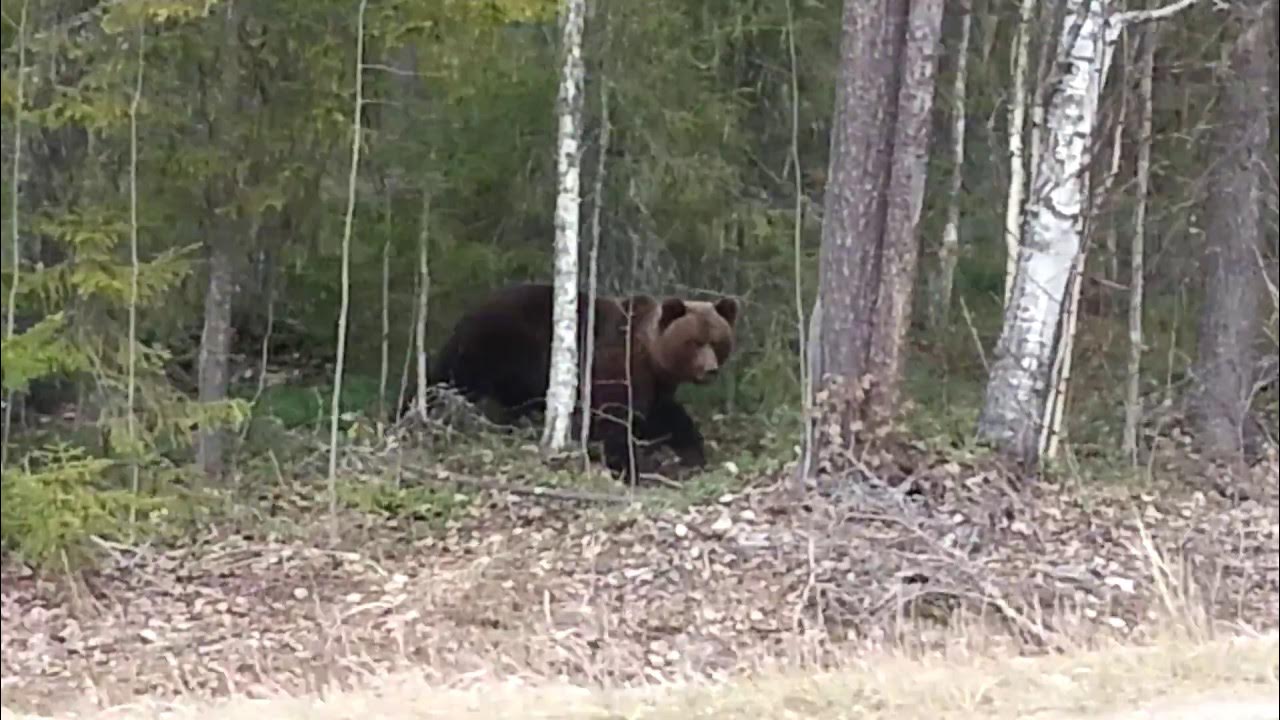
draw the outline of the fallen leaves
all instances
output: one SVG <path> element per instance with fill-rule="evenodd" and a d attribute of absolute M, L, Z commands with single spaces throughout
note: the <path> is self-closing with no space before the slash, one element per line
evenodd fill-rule
<path fill-rule="evenodd" d="M 433 534 L 418 538 L 387 522 L 363 526 L 340 551 L 307 542 L 220 537 L 165 551 L 121 553 L 80 586 L 37 576 L 18 566 L 4 567 L 2 660 L 6 701 L 39 710 L 88 691 L 117 702 L 135 695 L 217 695 L 253 687 L 304 690 L 413 664 L 443 681 L 528 675 L 620 683 L 726 676 L 773 662 L 822 665 L 874 643 L 908 643 L 923 648 L 954 643 L 970 620 L 987 618 L 985 641 L 1003 633 L 1013 645 L 1038 650 L 1071 633 L 1116 633 L 1140 640 L 1172 612 L 1201 608 L 1205 621 L 1273 629 L 1280 620 L 1280 512 L 1275 483 L 1259 481 L 1243 502 L 1204 492 L 1060 492 L 1048 486 L 1017 487 L 1000 469 L 947 458 L 912 457 L 893 462 L 895 481 L 886 484 L 870 474 L 798 495 L 775 477 L 688 509 L 655 511 L 487 489 Z"/>

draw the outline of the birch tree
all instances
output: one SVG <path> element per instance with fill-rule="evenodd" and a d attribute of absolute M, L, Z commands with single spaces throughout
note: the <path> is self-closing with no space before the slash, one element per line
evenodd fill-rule
<path fill-rule="evenodd" d="M 1141 390 L 1141 363 L 1143 348 L 1143 297 L 1145 274 L 1145 242 L 1147 209 L 1151 171 L 1151 153 L 1153 122 L 1153 87 L 1154 57 L 1158 36 L 1153 27 L 1149 28 L 1142 40 L 1139 88 L 1139 132 L 1136 167 L 1134 224 L 1130 250 L 1131 259 L 1128 306 L 1128 336 L 1129 348 L 1126 377 L 1125 419 L 1122 437 L 1122 449 L 1132 462 L 1137 463 L 1138 432 L 1142 419 Z"/>
<path fill-rule="evenodd" d="M 1008 126 L 1009 186 L 1006 204 L 1004 235 L 1006 250 L 1006 266 L 1003 303 L 1007 306 L 1012 292 L 1022 238 L 1022 227 L 1026 185 L 1026 166 L 1024 139 L 1029 90 L 1027 81 L 1029 62 L 1031 26 L 1034 17 L 1036 4 L 1035 0 L 1021 0 L 1016 43 L 1014 50 L 1014 64 Z"/>
<path fill-rule="evenodd" d="M 555 213 L 555 244 L 553 332 L 546 416 L 542 442 L 548 451 L 560 451 L 569 443 L 571 420 L 578 382 L 577 359 L 578 251 L 580 228 L 581 109 L 584 75 L 582 44 L 586 0 L 565 0 L 562 11 L 562 62 L 557 107 L 558 120 L 557 153 L 558 190 Z"/>
<path fill-rule="evenodd" d="M 1269 131 L 1266 84 L 1275 62 L 1269 55 L 1265 1 L 1252 0 L 1234 4 L 1232 14 L 1235 38 L 1229 50 L 1227 68 L 1223 71 L 1222 95 L 1212 136 L 1216 157 L 1207 207 L 1206 296 L 1201 314 L 1195 371 L 1198 386 L 1194 412 L 1200 440 L 1212 454 L 1231 459 L 1240 458 L 1244 443 L 1244 428 L 1251 400 L 1256 352 L 1255 342 L 1260 325 L 1259 298 L 1260 286 L 1258 252 L 1261 245 L 1261 204 Z"/>
<path fill-rule="evenodd" d="M 959 250 L 960 198 L 963 188 L 967 119 L 966 100 L 967 89 L 968 57 L 973 13 L 972 0 L 963 0 L 959 5 L 961 27 L 955 55 L 955 66 L 952 93 L 952 121 L 951 154 L 952 166 L 947 202 L 946 219 L 939 250 L 939 265 L 936 277 L 932 311 L 930 315 L 932 326 L 937 327 L 944 325 L 950 315 L 951 299 Z"/>
<path fill-rule="evenodd" d="M 1063 74 L 1045 109 L 1045 133 L 1037 160 L 1012 291 L 1005 308 L 1002 330 L 978 423 L 978 435 L 1025 462 L 1037 461 L 1049 438 L 1042 431 L 1053 419 L 1056 380 L 1053 376 L 1059 348 L 1058 342 L 1071 279 L 1078 272 L 1089 193 L 1088 171 L 1094 142 L 1100 91 L 1121 29 L 1129 23 L 1165 18 L 1191 5 L 1196 0 L 1183 0 L 1155 10 L 1111 14 L 1107 0 L 1065 0 L 1057 65 Z"/>
<path fill-rule="evenodd" d="M 821 369 L 826 375 L 818 385 L 832 390 L 841 417 L 834 428 L 827 422 L 817 439 L 820 449 L 848 444 L 859 421 L 889 417 L 894 407 L 916 260 L 916 233 L 923 197 L 936 59 L 941 34 L 942 0 L 885 0 L 869 4 L 847 1 L 843 10 L 841 52 L 821 243 L 819 293 L 822 310 L 820 325 Z M 875 378 L 864 397 L 861 390 L 866 376 Z"/>
<path fill-rule="evenodd" d="M 339 423 L 350 303 L 350 255 L 362 142 L 362 126 L 365 35 L 365 14 L 368 0 L 360 0 L 357 11 L 356 40 L 350 156 L 343 233 L 341 240 L 340 291 L 333 392 L 331 400 L 328 474 L 330 511 L 335 514 L 337 503 L 336 487 Z"/>
<path fill-rule="evenodd" d="M 417 394 L 415 400 L 415 405 L 419 418 L 425 421 L 427 416 L 428 365 L 426 345 L 430 288 L 429 239 L 431 196 L 429 190 L 423 190 L 422 208 L 418 238 L 418 256 L 417 279 L 418 289 L 413 336 L 416 362 Z"/>

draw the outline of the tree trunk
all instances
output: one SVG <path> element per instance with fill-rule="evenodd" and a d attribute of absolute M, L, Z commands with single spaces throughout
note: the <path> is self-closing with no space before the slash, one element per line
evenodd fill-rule
<path fill-rule="evenodd" d="M 428 373 L 428 359 L 426 350 L 430 287 L 429 241 L 430 237 L 430 209 L 431 197 L 429 191 L 424 190 L 422 200 L 422 212 L 420 220 L 418 251 L 418 290 L 416 314 L 416 321 L 413 334 L 415 349 L 417 386 L 416 407 L 420 419 L 426 420 L 427 404 L 427 393 L 430 380 Z"/>
<path fill-rule="evenodd" d="M 935 58 L 941 30 L 941 0 L 912 2 L 884 0 L 870 8 L 848 1 L 844 7 L 840 66 L 824 212 L 819 289 L 822 308 L 819 339 L 824 377 L 814 385 L 831 388 L 841 417 L 834 427 L 824 422 L 818 444 L 836 448 L 852 440 L 852 433 L 864 417 L 879 419 L 891 414 L 914 278 L 916 235 L 926 169 Z M 879 381 L 864 398 L 861 392 L 867 374 Z"/>
<path fill-rule="evenodd" d="M 836 428 L 824 422 L 819 444 L 842 444 L 852 439 L 861 399 L 856 390 L 867 368 L 866 354 L 871 342 L 871 321 L 884 229 L 886 200 L 883 190 L 887 184 L 891 154 L 892 125 L 896 109 L 897 65 L 902 43 L 901 27 L 905 20 L 905 2 L 879 2 L 874 10 L 846 0 L 842 20 L 841 63 L 837 83 L 820 252 L 819 290 L 822 306 L 820 344 L 824 377 L 814 379 L 819 389 L 839 378 L 844 386 L 836 391 L 846 396 L 831 401 L 842 408 L 842 416 Z"/>
<path fill-rule="evenodd" d="M 559 185 L 555 221 L 555 301 L 553 309 L 553 332 L 545 427 L 542 442 L 546 450 L 559 451 L 567 445 L 570 435 L 572 413 L 577 391 L 577 321 L 581 143 L 581 100 L 584 75 L 582 48 L 585 0 L 565 0 L 562 18 L 562 64 L 558 102 L 559 128 L 557 143 L 557 165 Z"/>
<path fill-rule="evenodd" d="M 1071 278 L 1078 271 L 1089 188 L 1088 175 L 1091 160 L 1101 84 L 1106 75 L 1120 30 L 1128 24 L 1164 19 L 1190 6 L 1196 0 L 1179 0 L 1157 9 L 1111 15 L 1108 1 L 1065 0 L 1057 65 L 1064 75 L 1045 109 L 1044 137 L 1032 148 L 1036 163 L 1024 235 L 1012 292 L 1005 309 L 1002 331 L 978 423 L 978 435 L 1027 464 L 1037 460 L 1048 438 L 1044 423 L 1053 423 L 1053 373 L 1059 353 L 1058 337 Z"/>
<path fill-rule="evenodd" d="M 910 319 L 918 253 L 918 227 L 924 199 L 932 124 L 931 120 L 944 0 L 910 0 L 901 70 L 903 74 L 897 98 L 897 113 L 892 144 L 893 152 L 887 189 L 887 214 L 868 368 L 875 379 L 868 400 L 869 417 L 875 422 L 891 419 L 897 404 L 905 342 Z"/>
<path fill-rule="evenodd" d="M 380 302 L 381 318 L 378 408 L 379 412 L 378 417 L 382 419 L 388 418 L 386 395 L 389 372 L 390 320 L 390 299 L 392 208 L 390 188 L 384 183 L 383 188 L 385 204 L 385 230 L 387 235 L 383 242 L 380 286 L 381 294 Z"/>
<path fill-rule="evenodd" d="M 1259 328 L 1259 261 L 1262 181 L 1270 128 L 1265 86 L 1273 67 L 1269 54 L 1265 3 L 1257 1 L 1235 5 L 1239 33 L 1231 50 L 1214 136 L 1217 158 L 1207 211 L 1206 296 L 1200 319 L 1196 373 L 1199 383 L 1195 411 L 1200 440 L 1211 453 L 1236 460 L 1243 452 L 1243 432 L 1252 390 L 1255 350 L 1254 341 Z"/>
<path fill-rule="evenodd" d="M 214 403 L 226 400 L 229 380 L 229 356 L 232 339 L 231 313 L 234 296 L 235 238 L 230 237 L 231 221 L 224 221 L 223 236 L 212 241 L 209 248 L 207 289 L 204 301 L 204 320 L 198 364 L 198 397 L 201 403 Z M 224 472 L 225 432 L 207 423 L 200 432 L 197 451 L 198 464 L 209 479 L 219 479 Z"/>
<path fill-rule="evenodd" d="M 602 56 L 600 78 L 600 126 L 592 201 L 590 246 L 588 254 L 588 273 L 586 291 L 588 295 L 587 313 L 586 346 L 583 350 L 583 368 L 594 368 L 596 313 L 596 301 L 599 288 L 598 268 L 602 228 L 601 224 L 610 140 L 611 127 L 608 76 L 605 72 Z M 589 463 L 588 451 L 592 424 L 592 382 L 583 382 L 580 387 L 581 425 L 579 441 L 584 464 Z M 600 49 L 602 55 L 608 51 L 607 25 L 605 46 Z M 599 18 L 605 19 L 602 13 Z"/>
<path fill-rule="evenodd" d="M 1130 254 L 1131 258 L 1128 315 L 1129 352 L 1127 368 L 1125 406 L 1125 421 L 1122 436 L 1122 449 L 1132 463 L 1137 464 L 1139 426 L 1142 420 L 1141 391 L 1141 362 L 1143 347 L 1143 296 L 1145 273 L 1145 237 L 1147 206 L 1150 183 L 1151 150 L 1153 125 L 1153 88 L 1154 56 L 1158 35 L 1152 27 L 1144 34 L 1140 70 L 1139 100 L 1140 112 L 1136 175 L 1134 224 Z"/>
<path fill-rule="evenodd" d="M 237 286 L 235 275 L 237 251 L 243 244 L 243 219 L 234 211 L 228 211 L 233 205 L 239 189 L 234 174 L 227 172 L 210 179 L 206 192 L 209 223 L 207 249 L 208 268 L 207 291 L 204 300 L 204 321 L 198 365 L 198 398 L 202 404 L 217 403 L 227 399 L 229 379 L 229 357 L 233 334 L 232 315 Z M 215 97 L 210 100 L 217 103 L 218 111 L 209 119 L 208 130 L 211 146 L 229 138 L 230 120 L 243 110 L 243 96 L 238 92 L 240 83 L 239 42 L 239 9 L 233 1 L 225 6 L 222 27 L 223 34 L 218 67 L 220 74 Z M 209 479 L 220 479 L 225 469 L 226 433 L 217 427 L 222 421 L 215 419 L 203 423 L 198 437 L 197 462 Z"/>
<path fill-rule="evenodd" d="M 1029 90 L 1027 85 L 1030 45 L 1031 24 L 1034 17 L 1035 0 L 1022 0 L 1017 31 L 1017 43 L 1014 49 L 1014 65 L 1008 127 L 1008 147 L 1010 168 L 1008 193 L 1006 203 L 1004 234 L 1006 250 L 1006 268 L 1004 290 L 1004 303 L 1007 307 L 1012 292 L 1022 238 L 1022 228 L 1026 186 L 1026 165 L 1024 145 L 1024 137 Z"/>
<path fill-rule="evenodd" d="M 1129 50 L 1127 35 L 1122 34 L 1120 38 L 1125 65 L 1118 71 L 1117 81 L 1120 86 L 1119 104 L 1115 116 L 1109 168 L 1095 196 L 1095 207 L 1100 207 L 1112 201 L 1111 191 L 1121 168 L 1123 157 L 1125 127 L 1128 115 L 1130 84 L 1125 75 L 1133 65 L 1133 57 Z M 1119 242 L 1117 224 L 1114 219 L 1107 223 L 1104 235 L 1105 245 L 1105 277 L 1109 280 L 1116 281 L 1119 277 Z"/>
<path fill-rule="evenodd" d="M 139 258 L 138 169 L 139 142 L 138 135 L 138 113 L 144 85 L 146 23 L 144 18 L 138 22 L 137 49 L 137 66 L 134 89 L 129 106 L 129 126 L 130 130 L 128 182 L 129 204 L 130 290 L 128 308 L 128 332 L 126 404 L 126 432 L 128 437 L 131 490 L 136 497 L 140 490 L 140 471 L 137 454 L 136 402 L 139 286 L 140 266 Z M 130 505 L 129 522 L 132 530 L 137 518 L 136 507 Z"/>
<path fill-rule="evenodd" d="M 957 50 L 952 103 L 952 146 L 951 150 L 952 170 L 948 191 L 946 219 L 939 250 L 939 263 L 930 318 L 932 327 L 939 328 L 945 325 L 950 316 L 952 291 L 959 250 L 960 198 L 963 188 L 967 115 L 966 107 L 968 56 L 972 22 L 972 0 L 964 0 L 959 7 L 961 27 Z"/>
<path fill-rule="evenodd" d="M 1025 232 L 994 362 L 978 424 L 979 435 L 1022 460 L 1031 461 L 1038 457 L 1050 377 L 1055 357 L 1055 345 L 1070 278 L 1081 248 L 1088 183 L 1087 176 L 1094 131 L 1104 35 L 1105 2 L 1067 0 L 1064 23 L 1062 63 L 1064 76 L 1046 111 L 1045 149 L 1037 155 L 1040 165 L 1034 172 L 1034 191 L 1029 199 Z"/>
<path fill-rule="evenodd" d="M 337 477 L 339 425 L 349 323 L 351 286 L 351 250 L 357 195 L 362 142 L 364 98 L 365 15 L 368 0 L 360 0 L 357 10 L 356 41 L 354 64 L 354 94 L 351 131 L 352 135 L 341 251 L 340 278 L 340 301 L 337 322 L 334 375 L 334 386 L 331 398 L 328 477 L 329 510 L 332 518 L 337 516 Z"/>

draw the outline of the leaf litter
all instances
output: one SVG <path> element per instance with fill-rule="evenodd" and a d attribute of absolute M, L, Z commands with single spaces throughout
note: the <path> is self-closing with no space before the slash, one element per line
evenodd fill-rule
<path fill-rule="evenodd" d="M 774 666 L 823 669 L 869 649 L 888 646 L 930 651 L 967 643 L 1027 653 L 1049 652 L 1089 638 L 1149 639 L 1176 617 L 1207 633 L 1227 629 L 1267 632 L 1280 625 L 1280 493 L 1274 456 L 1226 485 L 1248 488 L 1244 496 L 1223 497 L 1211 482 L 1101 491 L 1022 482 L 991 461 L 963 461 L 900 447 L 866 455 L 857 478 L 797 488 L 788 471 L 753 479 L 734 491 L 678 510 L 487 487 L 469 489 L 473 502 L 430 534 L 348 512 L 342 542 L 212 532 L 181 548 L 119 548 L 79 582 L 44 576 L 6 559 L 0 607 L 4 705 L 47 714 L 76 701 L 113 705 L 138 697 L 166 698 L 313 692 L 355 686 L 364 678 L 413 668 L 441 686 L 523 678 L 623 686 L 692 679 L 717 680 Z"/>

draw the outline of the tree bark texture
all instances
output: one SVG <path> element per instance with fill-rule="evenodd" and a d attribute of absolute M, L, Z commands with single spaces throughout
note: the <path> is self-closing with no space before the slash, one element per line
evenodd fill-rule
<path fill-rule="evenodd" d="M 207 189 L 209 227 L 207 248 L 208 270 L 207 291 L 204 301 L 204 320 L 198 366 L 198 399 L 205 404 L 223 401 L 227 398 L 229 379 L 229 356 L 233 335 L 232 313 L 236 292 L 235 270 L 237 249 L 241 246 L 244 224 L 238 213 L 225 211 L 234 204 L 239 189 L 233 173 L 224 172 L 210 179 Z M 233 116 L 243 109 L 243 100 L 238 90 L 240 82 L 239 43 L 239 9 L 233 1 L 223 8 L 222 45 L 218 66 L 220 74 L 217 97 L 213 99 L 219 109 L 209 122 L 210 142 L 216 143 L 230 136 L 230 120 L 223 114 Z M 221 478 L 225 468 L 225 431 L 203 422 L 197 445 L 197 462 L 209 479 Z"/>
<path fill-rule="evenodd" d="M 1035 0 L 1021 0 L 1016 44 L 1014 52 L 1013 86 L 1009 112 L 1008 147 L 1010 170 L 1010 180 L 1006 204 L 1004 235 L 1006 251 L 1006 268 L 1004 290 L 1004 302 L 1007 307 L 1011 294 L 1017 267 L 1018 255 L 1022 240 L 1022 228 L 1026 186 L 1026 164 L 1024 142 L 1027 108 L 1030 94 L 1027 81 L 1029 62 L 1031 26 L 1035 13 Z"/>
<path fill-rule="evenodd" d="M 1243 433 L 1250 403 L 1259 319 L 1261 212 L 1262 191 L 1270 128 L 1265 86 L 1275 65 L 1269 54 L 1265 3 L 1256 1 L 1235 6 L 1238 35 L 1230 52 L 1214 136 L 1216 160 L 1206 216 L 1208 234 L 1205 258 L 1206 295 L 1200 318 L 1196 371 L 1199 384 L 1195 410 L 1200 440 L 1211 453 L 1238 458 L 1243 450 Z"/>
<path fill-rule="evenodd" d="M 1060 67 L 1064 68 L 1061 82 L 1046 110 L 1045 148 L 1038 155 L 1013 285 L 1003 318 L 1003 327 L 979 419 L 978 435 L 1026 462 L 1037 458 L 1063 305 L 1081 246 L 1088 190 L 1088 171 L 1096 121 L 1101 65 L 1105 64 L 1105 2 L 1067 0 Z"/>
<path fill-rule="evenodd" d="M 902 77 L 897 99 L 897 113 L 892 143 L 893 151 L 887 188 L 887 211 L 877 296 L 874 311 L 868 369 L 876 379 L 870 390 L 868 409 L 873 419 L 882 420 L 890 418 L 897 404 L 905 342 L 910 318 L 918 255 L 918 227 L 922 209 L 927 176 L 937 61 L 940 44 L 944 2 L 940 0 L 910 0 L 902 59 L 899 66 Z"/>
<path fill-rule="evenodd" d="M 1136 173 L 1134 225 L 1130 254 L 1131 261 L 1128 312 L 1129 352 L 1126 375 L 1125 422 L 1122 437 L 1122 449 L 1132 463 L 1137 464 L 1139 430 L 1142 420 L 1141 387 L 1141 364 L 1143 349 L 1143 301 L 1145 274 L 1145 250 L 1147 207 L 1151 175 L 1150 171 L 1153 123 L 1153 89 L 1154 55 L 1159 33 L 1153 27 L 1147 29 L 1142 38 L 1142 52 L 1139 93 L 1140 115 Z"/>
<path fill-rule="evenodd" d="M 209 246 L 207 291 L 204 300 L 204 319 L 198 365 L 198 396 L 201 403 L 219 402 L 226 399 L 229 379 L 229 356 L 232 339 L 231 311 L 234 295 L 235 243 L 233 238 L 224 236 L 213 241 Z M 198 465 L 211 480 L 220 477 L 224 471 L 225 443 L 225 431 L 205 426 L 200 432 L 197 450 Z"/>
<path fill-rule="evenodd" d="M 941 32 L 942 0 L 885 0 L 873 4 L 846 2 L 842 20 L 843 29 L 824 214 L 819 289 L 822 307 L 820 334 L 822 378 L 814 378 L 817 387 L 841 382 L 839 437 L 848 439 L 862 417 L 883 418 L 891 412 L 915 273 L 916 237 L 925 177 L 936 55 Z M 864 401 L 858 389 L 869 374 L 878 381 Z M 838 439 L 824 436 L 819 443 L 840 443 Z"/>
<path fill-rule="evenodd" d="M 557 142 L 557 169 L 559 184 L 555 214 L 555 253 L 552 357 L 547 397 L 546 421 L 542 441 L 549 450 L 559 450 L 567 445 L 570 434 L 572 413 L 577 392 L 577 344 L 578 252 L 580 229 L 580 191 L 582 90 L 584 79 L 582 44 L 586 0 L 565 0 L 562 24 L 562 65 L 558 103 L 559 126 Z"/>
<path fill-rule="evenodd" d="M 962 0 L 959 4 L 961 28 L 956 51 L 952 101 L 951 174 L 947 201 L 946 220 L 939 249 L 939 265 L 935 281 L 930 325 L 935 328 L 943 327 L 950 317 L 955 272 L 959 257 L 961 196 L 963 189 L 966 132 L 967 128 L 967 87 L 968 59 L 973 13 L 972 0 Z"/>

